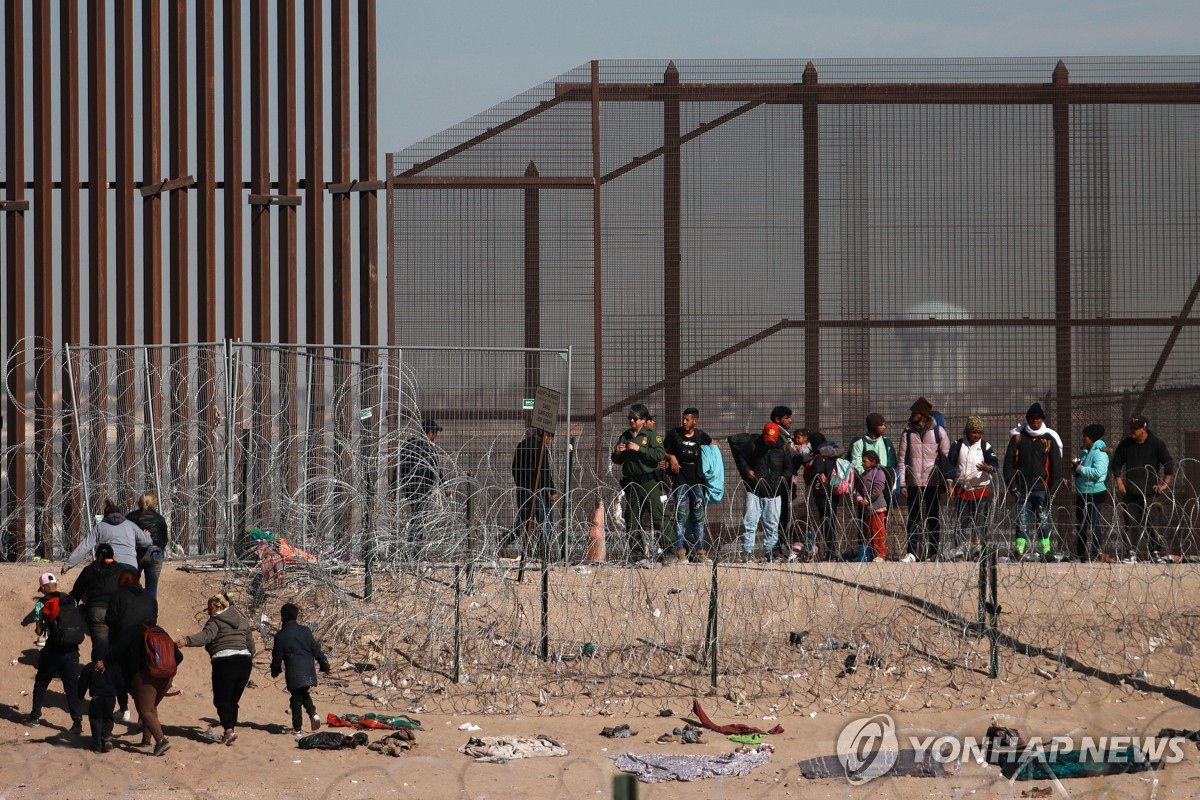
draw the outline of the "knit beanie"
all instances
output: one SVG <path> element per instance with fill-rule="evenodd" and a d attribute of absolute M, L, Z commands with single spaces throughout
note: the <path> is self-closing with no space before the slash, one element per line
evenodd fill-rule
<path fill-rule="evenodd" d="M 885 419 L 883 415 L 878 413 L 869 413 L 866 418 L 866 429 L 869 434 L 873 434 L 878 427 L 885 424 Z"/>
<path fill-rule="evenodd" d="M 984 430 L 984 424 L 982 418 L 977 415 L 972 415 L 967 418 L 964 430 L 966 434 L 977 432 L 982 433 Z"/>
<path fill-rule="evenodd" d="M 1027 421 L 1031 421 L 1034 419 L 1046 419 L 1046 415 L 1040 403 L 1041 402 L 1034 402 L 1026 413 L 1026 417 Z"/>
<path fill-rule="evenodd" d="M 1101 440 L 1105 431 L 1105 427 L 1097 422 L 1084 427 L 1082 431 L 1083 436 L 1092 440 L 1093 442 Z"/>
<path fill-rule="evenodd" d="M 922 396 L 917 399 L 910 408 L 910 411 L 926 416 L 930 416 L 933 410 L 933 406 L 927 399 Z"/>

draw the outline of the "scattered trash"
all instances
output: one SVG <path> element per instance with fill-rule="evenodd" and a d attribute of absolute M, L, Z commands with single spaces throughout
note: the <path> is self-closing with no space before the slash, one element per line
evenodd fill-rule
<path fill-rule="evenodd" d="M 670 717 L 674 715 L 672 710 L 664 708 L 659 711 L 657 715 L 659 717 Z"/>
<path fill-rule="evenodd" d="M 808 673 L 805 670 L 797 673 L 782 674 L 779 677 L 780 680 L 785 680 L 802 679 L 808 677 Z"/>
<path fill-rule="evenodd" d="M 1021 796 L 1025 798 L 1036 798 L 1051 797 L 1053 794 L 1053 789 L 1048 786 L 1044 787 L 1036 787 L 1022 792 Z"/>
<path fill-rule="evenodd" d="M 581 647 L 581 651 L 584 656 L 590 656 L 594 655 L 596 651 L 596 647 L 593 643 L 589 642 L 585 642 Z"/>
<path fill-rule="evenodd" d="M 802 645 L 804 640 L 808 635 L 810 631 L 794 631 L 788 633 L 788 641 L 790 645 L 797 646 Z"/>
<path fill-rule="evenodd" d="M 1052 679 L 1056 676 L 1054 674 L 1040 667 L 1035 667 L 1033 671 L 1037 675 L 1046 679 Z"/>
<path fill-rule="evenodd" d="M 477 731 L 481 730 L 481 727 L 470 722 L 466 722 L 458 727 L 459 730 L 464 731 Z"/>

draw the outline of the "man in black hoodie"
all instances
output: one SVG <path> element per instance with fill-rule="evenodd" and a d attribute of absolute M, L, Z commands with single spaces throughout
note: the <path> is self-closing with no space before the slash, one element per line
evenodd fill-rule
<path fill-rule="evenodd" d="M 1135 561 L 1140 540 L 1145 536 L 1151 561 L 1159 562 L 1166 546 L 1152 523 L 1153 509 L 1159 505 L 1173 478 L 1175 463 L 1165 443 L 1149 430 L 1147 417 L 1135 416 L 1130 421 L 1130 435 L 1119 443 L 1114 453 L 1111 468 L 1121 502 L 1124 544 L 1128 555 L 1126 561 Z"/>
<path fill-rule="evenodd" d="M 1007 487 L 1016 497 L 1018 512 L 1016 528 L 1015 554 L 1021 560 L 1043 560 L 1051 555 L 1051 547 L 1049 511 L 1051 493 L 1060 483 L 1062 476 L 1061 463 L 1062 459 L 1061 442 L 1056 432 L 1045 425 L 1045 413 L 1040 403 L 1035 402 L 1026 413 L 1026 423 L 1013 430 L 1004 458 L 1004 475 Z M 1036 530 L 1030 531 L 1031 521 L 1035 524 Z M 1037 542 L 1030 541 L 1035 533 Z"/>
<path fill-rule="evenodd" d="M 793 464 L 791 448 L 778 424 L 772 422 L 767 424 L 748 451 L 731 445 L 732 454 L 747 491 L 743 521 L 742 562 L 751 562 L 759 521 L 764 527 L 763 551 L 769 561 L 775 558 L 774 552 L 778 537 L 783 485 L 790 480 Z"/>

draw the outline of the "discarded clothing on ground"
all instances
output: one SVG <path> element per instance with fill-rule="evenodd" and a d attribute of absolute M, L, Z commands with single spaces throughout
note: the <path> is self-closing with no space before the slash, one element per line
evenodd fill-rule
<path fill-rule="evenodd" d="M 420 729 L 420 721 L 403 714 L 399 715 L 387 716 L 373 712 L 362 715 L 346 714 L 339 716 L 331 713 L 327 715 L 327 724 L 333 727 L 348 727 L 381 730 Z"/>
<path fill-rule="evenodd" d="M 658 783 L 672 781 L 692 781 L 718 777 L 740 777 L 769 762 L 774 747 L 765 744 L 746 751 L 737 751 L 721 755 L 683 755 L 623 753 L 612 757 L 617 768 L 624 772 L 636 775 L 641 783 Z"/>
<path fill-rule="evenodd" d="M 637 731 L 632 731 L 627 723 L 613 727 L 603 727 L 599 735 L 609 738 L 628 738 L 632 736 L 637 735 Z"/>
<path fill-rule="evenodd" d="M 567 756 L 570 752 L 559 743 L 547 737 L 540 735 L 536 738 L 502 736 L 492 737 L 471 737 L 459 751 L 474 758 L 477 763 L 502 763 L 521 758 Z"/>
<path fill-rule="evenodd" d="M 386 736 L 379 740 L 368 745 L 368 749 L 388 755 L 398 757 L 416 746 L 415 737 L 410 729 L 402 729 Z"/>
<path fill-rule="evenodd" d="M 316 749 L 326 750 L 351 749 L 368 745 L 369 740 L 367 734 L 361 732 L 351 735 L 347 735 L 332 731 L 325 731 L 308 735 L 297 740 L 298 747 L 305 750 Z"/>
<path fill-rule="evenodd" d="M 915 750 L 901 750 L 896 753 L 896 760 L 893 766 L 887 771 L 887 775 L 898 777 L 946 777 L 947 773 L 944 766 L 933 759 L 929 751 L 924 751 L 922 759 L 917 760 Z M 845 766 L 838 755 L 827 755 L 799 762 L 798 767 L 803 777 L 810 780 L 830 778 L 846 779 L 847 775 Z"/>
<path fill-rule="evenodd" d="M 782 734 L 784 730 L 780 724 L 767 731 L 757 728 L 740 724 L 717 725 L 711 721 L 700 705 L 699 700 L 695 699 L 693 703 L 693 712 L 704 727 L 722 734 L 743 734 L 766 733 L 772 735 Z"/>
<path fill-rule="evenodd" d="M 703 744 L 704 742 L 702 738 L 703 730 L 695 728 L 689 724 L 681 728 L 675 727 L 671 733 L 665 733 L 659 736 L 656 741 L 660 744 L 678 743 L 689 744 Z M 758 744 L 758 742 L 753 742 L 753 744 Z"/>
<path fill-rule="evenodd" d="M 990 725 L 985 734 L 985 757 L 988 763 L 997 765 L 1005 778 L 1015 781 L 1031 781 L 1052 778 L 1083 778 L 1141 772 L 1161 768 L 1162 760 L 1152 760 L 1148 754 L 1134 746 L 1116 747 L 1098 751 L 1053 751 L 1046 753 L 1040 748 L 1029 748 L 1015 728 Z"/>

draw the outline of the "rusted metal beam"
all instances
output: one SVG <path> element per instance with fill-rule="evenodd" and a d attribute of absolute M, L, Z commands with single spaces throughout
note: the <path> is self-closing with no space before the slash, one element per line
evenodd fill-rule
<path fill-rule="evenodd" d="M 328 295 L 325 287 L 324 180 L 324 136 L 323 117 L 324 103 L 323 66 L 324 62 L 322 0 L 306 0 L 304 10 L 304 78 L 306 102 L 304 116 L 305 140 L 305 203 L 306 330 L 305 341 L 310 344 L 321 344 L 325 342 L 325 299 Z"/>
<path fill-rule="evenodd" d="M 195 97 L 196 109 L 197 175 L 196 246 L 197 278 L 196 283 L 198 318 L 197 323 L 197 339 L 202 342 L 213 342 L 218 338 L 217 317 L 218 302 L 216 285 L 217 267 L 216 225 L 217 218 L 215 174 L 215 67 L 214 0 L 196 0 L 195 6 L 197 39 L 195 72 L 196 78 Z M 208 375 L 201 378 L 207 382 Z"/>
<path fill-rule="evenodd" d="M 87 24 L 87 105 L 88 113 L 87 138 L 88 182 L 88 275 L 89 327 L 87 341 L 94 346 L 107 346 L 110 342 L 109 334 L 108 199 L 109 182 L 107 178 L 108 160 L 107 135 L 108 102 L 107 93 L 107 0 L 89 0 Z M 91 430 L 80 431 L 80 435 L 95 445 L 104 434 L 103 419 L 108 405 L 106 368 L 100 365 L 86 387 L 88 404 L 96 412 Z M 93 458 L 87 465 L 87 479 L 101 484 L 107 472 L 107 465 L 103 459 Z M 70 542 L 76 544 L 81 532 L 77 530 L 71 532 Z M 84 513 L 88 511 L 87 495 L 84 495 Z"/>
<path fill-rule="evenodd" d="M 359 174 L 382 190 L 382 182 L 374 179 L 378 171 L 376 40 L 376 0 L 359 0 L 358 29 Z M 372 191 L 363 191 L 359 199 L 359 262 L 358 279 L 360 295 L 359 343 L 365 347 L 380 343 L 379 329 L 378 274 L 378 199 Z M 363 360 L 373 364 L 377 363 L 377 352 L 368 349 Z"/>
<path fill-rule="evenodd" d="M 1053 104 L 1059 95 L 1053 84 L 981 84 L 977 83 L 947 84 L 833 84 L 821 84 L 816 91 L 818 105 L 841 104 L 994 105 Z M 1068 103 L 1151 104 L 1187 104 L 1200 102 L 1200 83 L 1106 84 L 1073 84 L 1064 92 Z M 753 83 L 702 84 L 691 83 L 680 86 L 680 102 L 744 102 L 763 97 L 768 104 L 801 104 L 805 100 L 804 84 Z M 667 91 L 661 84 L 641 83 L 606 83 L 601 86 L 601 100 L 607 102 L 661 102 Z M 555 98 L 562 102 L 588 102 L 591 86 L 581 83 L 560 83 L 555 86 Z"/>
<path fill-rule="evenodd" d="M 171 193 L 181 189 L 193 188 L 197 182 L 193 176 L 189 175 L 183 177 L 161 180 L 151 184 L 142 184 L 139 188 L 139 192 L 144 199 L 165 193 Z M 174 129 L 168 130 L 168 135 L 173 141 L 176 134 Z M 169 114 L 177 114 L 173 106 Z M 172 144 L 170 148 L 174 149 L 178 145 Z M 172 103 L 175 99 L 175 95 L 171 95 Z M 170 80 L 174 81 L 174 72 Z M 186 154 L 186 143 L 184 146 Z M 186 118 L 183 123 L 186 125 Z M 183 164 L 180 168 L 187 165 Z M 186 132 L 186 128 L 182 129 Z"/>
<path fill-rule="evenodd" d="M 450 159 L 459 154 L 468 151 L 479 144 L 519 125 L 553 108 L 563 102 L 563 98 L 556 98 L 543 102 L 528 110 L 475 136 L 470 139 L 404 171 L 400 176 L 407 177 L 414 176 Z"/>
<path fill-rule="evenodd" d="M 151 185 L 162 181 L 161 45 L 161 0 L 143 0 L 141 17 L 142 33 L 141 73 L 142 77 L 142 108 L 143 182 Z M 141 253 L 144 299 L 139 315 L 145 326 L 143 342 L 158 343 L 163 341 L 163 315 L 162 200 L 158 194 L 143 196 L 142 223 L 143 244 Z M 157 363 L 159 353 L 155 351 L 149 356 Z"/>
<path fill-rule="evenodd" d="M 663 208 L 663 285 L 662 298 L 664 339 L 665 421 L 670 424 L 679 417 L 682 410 L 680 380 L 681 352 L 681 298 L 682 242 L 681 220 L 682 212 L 682 186 L 679 95 L 674 91 L 679 87 L 679 72 L 674 62 L 670 62 L 664 73 L 664 86 L 669 90 L 663 97 Z"/>
<path fill-rule="evenodd" d="M 11 299 L 4 311 L 4 322 L 6 337 L 6 382 L 4 431 L 7 438 L 6 464 L 7 482 L 3 505 L 8 527 L 2 556 L 11 561 L 25 556 L 27 471 L 25 454 L 26 424 L 26 325 L 26 304 L 14 299 L 26 297 L 25 222 L 24 214 L 8 213 L 5 217 L 5 264 L 6 296 Z M 22 200 L 25 171 L 25 52 L 23 35 L 9 35 L 5 47 L 5 170 L 11 184 L 7 191 L 9 201 Z M 5 0 L 5 29 L 24 32 L 24 0 Z"/>
<path fill-rule="evenodd" d="M 332 0 L 330 27 L 332 103 L 331 112 L 332 178 L 334 182 L 346 182 L 350 180 L 351 161 L 350 66 L 351 59 L 350 40 L 349 0 Z M 355 300 L 353 290 L 350 259 L 351 251 L 351 208 L 348 196 L 339 194 L 331 196 L 332 216 L 332 272 L 333 334 L 335 344 L 349 345 L 352 341 Z"/>
<path fill-rule="evenodd" d="M 253 0 L 250 4 L 249 36 L 250 116 L 250 152 L 251 196 L 264 196 L 269 190 L 270 177 L 269 160 L 269 80 L 268 49 L 269 45 L 268 6 L 266 0 Z M 264 203 L 256 203 L 252 205 L 251 220 L 250 276 L 251 288 L 251 307 L 250 334 L 253 342 L 272 341 L 271 246 L 271 219 Z"/>
<path fill-rule="evenodd" d="M 600 109 L 600 65 L 598 60 L 592 60 L 590 65 L 591 77 L 591 103 L 592 189 L 593 283 L 593 332 L 594 408 L 593 431 L 596 443 L 594 467 L 597 475 L 603 474 L 605 447 L 603 443 L 604 393 L 603 330 L 602 213 L 602 175 Z"/>
<path fill-rule="evenodd" d="M 278 0 L 276 49 L 277 53 L 277 170 L 281 195 L 298 196 L 297 151 L 297 72 L 296 17 L 295 0 Z M 279 335 L 282 341 L 297 342 L 299 333 L 298 321 L 298 264 L 297 213 L 294 206 L 279 203 L 282 209 L 277 217 L 279 321 Z M 288 408 L 295 410 L 294 402 Z"/>
<path fill-rule="evenodd" d="M 134 56 L 137 51 L 133 33 L 133 0 L 115 0 L 114 15 L 115 99 L 114 103 L 116 192 L 115 259 L 117 297 L 115 301 L 117 345 L 135 344 L 135 323 L 140 317 L 136 296 L 137 280 L 135 268 L 138 261 L 137 246 L 134 241 L 134 198 L 135 182 L 133 149 L 135 140 L 134 120 L 139 116 L 133 105 Z"/>
<path fill-rule="evenodd" d="M 386 182 L 381 180 L 352 180 L 347 182 L 330 183 L 326 184 L 326 190 L 331 194 L 343 194 L 353 192 L 373 192 L 386 189 Z"/>
<path fill-rule="evenodd" d="M 398 176 L 393 179 L 393 188 L 408 189 L 449 188 L 472 188 L 521 189 L 533 186 L 538 187 L 572 189 L 592 189 L 597 183 L 594 177 L 541 177 L 517 176 L 478 177 L 462 176 L 428 177 L 404 177 Z"/>
<path fill-rule="evenodd" d="M 748 102 L 714 119 L 700 125 L 685 134 L 679 135 L 679 145 L 685 144 L 706 133 L 763 105 L 763 99 Z M 643 165 L 651 162 L 665 152 L 665 146 L 660 146 L 605 174 L 601 179 L 603 183 L 607 183 L 618 178 Z"/>
<path fill-rule="evenodd" d="M 801 112 L 801 122 L 803 141 L 803 208 L 804 308 L 805 320 L 809 325 L 804 336 L 804 425 L 812 430 L 820 427 L 821 318 L 820 295 L 821 254 L 820 241 L 820 202 L 819 105 L 816 98 L 819 87 L 817 70 L 810 61 L 803 72 L 803 88 L 806 92 Z"/>
<path fill-rule="evenodd" d="M 1150 396 L 1155 389 L 1168 360 L 1180 335 L 1189 322 L 1193 322 L 1190 318 L 1200 293 L 1200 276 L 1199 274 L 1189 294 L 1184 303 L 1176 322 L 1172 327 L 1165 343 L 1141 393 L 1133 409 L 1133 416 L 1141 415 L 1147 404 Z"/>
<path fill-rule="evenodd" d="M 540 327 L 541 311 L 540 246 L 540 198 L 538 188 L 530 186 L 524 190 L 523 216 L 524 230 L 523 310 L 524 346 L 529 349 L 525 355 L 525 373 L 524 377 L 525 397 L 533 397 L 535 388 L 540 384 L 540 354 L 536 351 L 541 345 Z M 530 161 L 524 174 L 529 177 L 537 177 L 538 171 L 535 163 Z"/>
<path fill-rule="evenodd" d="M 241 199 L 242 173 L 242 80 L 241 34 L 242 26 L 241 0 L 225 0 L 223 8 L 223 22 L 224 152 L 224 261 L 223 265 L 225 304 L 224 337 L 230 339 L 241 339 L 243 327 L 243 211 Z"/>
<path fill-rule="evenodd" d="M 192 427 L 186 423 L 192 418 L 193 383 L 187 351 L 180 345 L 191 340 L 191 276 L 189 266 L 189 193 L 180 189 L 195 185 L 195 180 L 189 176 L 165 180 L 158 190 L 170 192 L 168 233 L 169 317 L 169 340 L 172 345 L 168 358 L 171 367 L 163 384 L 163 396 L 169 398 L 169 423 L 164 437 L 167 441 L 167 474 L 162 477 L 162 485 L 174 487 L 178 477 L 187 472 L 191 449 Z M 168 173 L 178 177 L 188 169 L 188 24 L 186 0 L 168 0 Z M 181 508 L 172 515 L 172 526 L 179 541 L 190 527 L 193 509 Z"/>
<path fill-rule="evenodd" d="M 1071 232 L 1071 140 L 1070 105 L 1065 96 L 1069 83 L 1069 73 L 1061 59 L 1053 70 L 1052 85 L 1062 96 L 1052 107 L 1054 225 L 1055 303 L 1055 347 L 1057 415 L 1055 421 L 1060 430 L 1073 433 L 1073 362 L 1071 314 L 1072 307 Z"/>
<path fill-rule="evenodd" d="M 35 375 L 33 488 L 34 496 L 32 528 L 35 552 L 50 560 L 54 558 L 53 535 L 54 523 L 50 500 L 53 496 L 55 483 L 54 420 L 56 413 L 54 355 L 55 323 L 60 311 L 56 294 L 54 232 L 55 211 L 52 184 L 52 120 L 51 107 L 56 93 L 52 85 L 51 63 L 52 59 L 51 2 L 33 3 L 32 98 L 34 236 L 33 241 L 34 253 L 42 268 L 33 270 L 34 328 L 33 366 Z"/>
<path fill-rule="evenodd" d="M 25 212 L 30 210 L 32 204 L 27 200 L 2 200 L 0 203 L 0 211 L 11 212 Z"/>
<path fill-rule="evenodd" d="M 61 248 L 62 340 L 67 343 L 80 343 L 82 334 L 80 309 L 81 269 L 80 127 L 79 86 L 80 29 L 78 0 L 59 0 L 60 130 L 60 165 L 63 188 L 60 204 Z M 80 432 L 76 426 L 76 400 L 67 353 L 61 360 L 59 377 L 62 400 L 62 453 L 60 475 L 62 490 L 62 526 L 68 546 L 72 546 L 81 525 L 80 510 L 83 506 L 82 482 L 79 478 Z"/>

